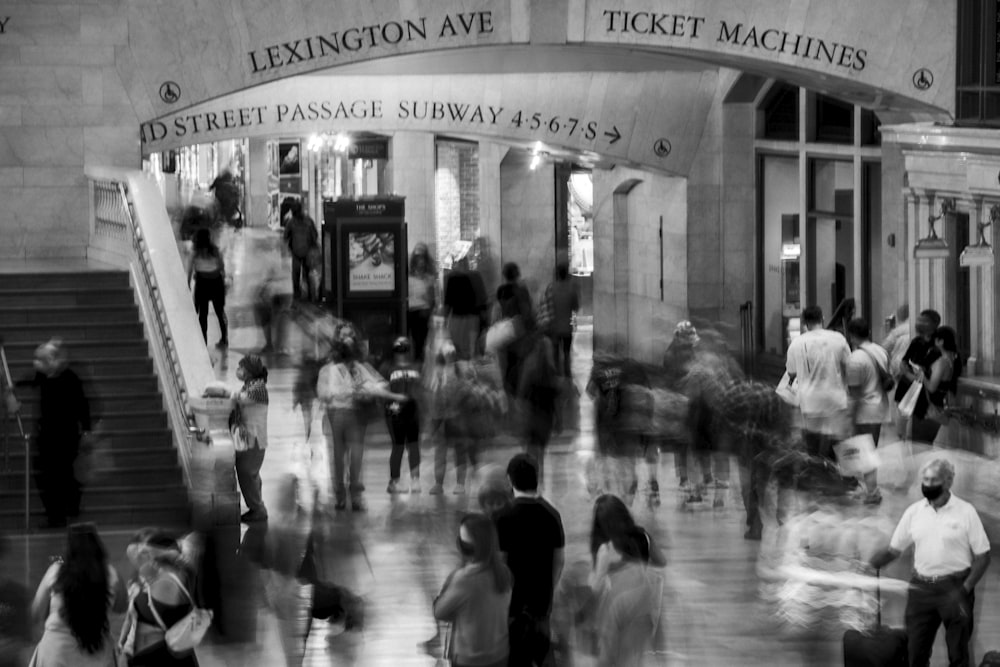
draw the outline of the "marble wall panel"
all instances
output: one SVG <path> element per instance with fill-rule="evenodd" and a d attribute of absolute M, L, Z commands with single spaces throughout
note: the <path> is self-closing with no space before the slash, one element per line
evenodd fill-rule
<path fill-rule="evenodd" d="M 23 112 L 23 126 L 54 126 L 58 127 L 97 126 L 119 127 L 126 126 L 138 128 L 138 122 L 134 111 L 130 105 L 81 105 L 77 106 L 39 105 L 32 104 L 19 107 Z"/>
<path fill-rule="evenodd" d="M 10 3 L 3 13 L 12 17 L 8 23 L 3 38 L 5 43 L 16 46 L 53 45 L 77 44 L 80 36 L 81 10 L 79 3 L 64 2 L 57 3 L 25 2 L 23 3 Z"/>
<path fill-rule="evenodd" d="M 79 68 L 56 67 L 2 66 L 0 70 L 0 105 L 29 103 L 48 104 L 78 104 L 83 100 L 82 89 L 82 81 Z"/>
<path fill-rule="evenodd" d="M 25 187 L 87 187 L 87 180 L 83 170 L 78 167 L 25 167 L 23 181 Z"/>
<path fill-rule="evenodd" d="M 42 127 L 1 127 L 0 132 L 0 166 L 68 166 L 75 165 L 82 166 L 84 150 L 82 131 L 78 128 Z"/>
<path fill-rule="evenodd" d="M 0 188 L 15 188 L 23 186 L 24 182 L 24 168 L 20 167 L 0 167 Z"/>
<path fill-rule="evenodd" d="M 57 46 L 49 44 L 35 46 L 20 46 L 22 62 L 33 66 L 114 66 L 114 48 L 110 45 L 93 46 L 73 45 Z"/>
<path fill-rule="evenodd" d="M 15 105 L 0 105 L 0 126 L 18 126 L 22 124 L 22 106 L 14 104 Z"/>
<path fill-rule="evenodd" d="M 116 166 L 138 168 L 141 163 L 141 157 L 138 127 L 83 127 L 85 156 L 86 164 L 98 166 Z"/>
<path fill-rule="evenodd" d="M 129 26 L 126 13 L 120 9 L 118 0 L 107 0 L 106 2 L 80 7 L 80 41 L 84 44 L 119 45 L 127 45 L 129 38 Z"/>

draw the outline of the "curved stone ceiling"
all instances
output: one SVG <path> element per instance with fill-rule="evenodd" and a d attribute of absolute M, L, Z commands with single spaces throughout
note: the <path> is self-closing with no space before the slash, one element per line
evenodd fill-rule
<path fill-rule="evenodd" d="M 515 46 L 535 56 L 531 73 L 546 71 L 552 47 L 599 47 L 664 56 L 663 69 L 682 68 L 677 58 L 776 77 L 881 109 L 927 113 L 946 118 L 954 112 L 957 0 L 545 0 L 230 0 L 221 3 L 198 0 L 124 0 L 131 46 L 116 51 L 116 62 L 139 118 L 153 119 L 221 96 L 296 75 L 401 55 L 446 52 L 460 62 L 467 50 L 490 46 Z"/>

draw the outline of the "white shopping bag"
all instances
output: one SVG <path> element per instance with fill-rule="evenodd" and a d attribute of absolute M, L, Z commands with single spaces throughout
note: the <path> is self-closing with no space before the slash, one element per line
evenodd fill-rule
<path fill-rule="evenodd" d="M 783 375 L 775 391 L 785 402 L 793 406 L 798 406 L 799 402 L 796 389 L 790 384 L 790 374 L 786 371 Z"/>
<path fill-rule="evenodd" d="M 844 475 L 853 476 L 861 476 L 877 469 L 879 461 L 876 453 L 874 439 L 871 434 L 860 434 L 847 439 L 837 444 L 833 448 L 841 471 Z"/>

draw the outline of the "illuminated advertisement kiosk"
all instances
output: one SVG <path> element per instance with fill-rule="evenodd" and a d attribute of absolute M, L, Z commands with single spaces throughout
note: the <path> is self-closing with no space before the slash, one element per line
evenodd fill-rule
<path fill-rule="evenodd" d="M 323 247 L 323 297 L 337 316 L 355 323 L 362 331 L 369 344 L 369 353 L 372 358 L 381 360 L 389 356 L 393 339 L 406 331 L 407 273 L 407 245 L 404 197 L 379 197 L 344 198 L 324 202 Z"/>

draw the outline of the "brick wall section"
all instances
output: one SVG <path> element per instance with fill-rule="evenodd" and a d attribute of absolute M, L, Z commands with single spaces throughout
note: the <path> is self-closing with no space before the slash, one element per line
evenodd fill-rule
<path fill-rule="evenodd" d="M 438 139 L 435 143 L 436 157 L 435 180 L 435 203 L 436 239 L 439 259 L 443 259 L 457 240 L 473 240 L 480 235 L 479 148 L 475 143 L 449 141 Z"/>

